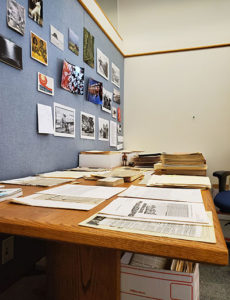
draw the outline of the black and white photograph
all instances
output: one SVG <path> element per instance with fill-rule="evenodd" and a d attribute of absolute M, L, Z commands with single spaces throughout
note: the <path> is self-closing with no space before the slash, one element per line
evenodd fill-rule
<path fill-rule="evenodd" d="M 95 116 L 84 112 L 81 112 L 81 122 L 80 126 L 81 130 L 81 138 L 84 139 L 95 139 Z"/>
<path fill-rule="evenodd" d="M 112 97 L 112 92 L 110 92 L 103 88 L 102 106 L 102 110 L 111 114 Z"/>
<path fill-rule="evenodd" d="M 117 130 L 118 134 L 121 134 L 122 132 L 122 125 L 121 124 L 117 124 Z"/>
<path fill-rule="evenodd" d="M 109 141 L 109 121 L 105 119 L 99 118 L 98 117 L 99 133 L 99 140 L 102 141 Z"/>
<path fill-rule="evenodd" d="M 55 136 L 68 137 L 74 138 L 75 136 L 75 109 L 54 102 L 54 134 Z"/>
<path fill-rule="evenodd" d="M 112 112 L 112 117 L 116 119 L 117 119 L 117 108 L 116 107 L 112 107 L 112 111 L 111 114 Z"/>
<path fill-rule="evenodd" d="M 120 69 L 113 63 L 112 62 L 112 67 L 111 78 L 111 82 L 116 85 L 116 86 L 120 88 Z"/>
<path fill-rule="evenodd" d="M 43 0 L 28 0 L 29 13 L 29 17 L 35 21 L 36 23 L 42 27 L 43 25 Z"/>
<path fill-rule="evenodd" d="M 23 68 L 22 63 L 22 48 L 16 45 L 16 44 L 0 35 L 0 61 L 1 61 L 13 67 L 21 70 Z"/>
<path fill-rule="evenodd" d="M 50 39 L 51 43 L 55 45 L 58 48 L 63 51 L 64 51 L 64 35 L 54 27 L 55 26 L 50 25 Z"/>
<path fill-rule="evenodd" d="M 98 73 L 103 77 L 108 80 L 109 78 L 109 60 L 107 56 L 99 49 L 97 47 L 97 73 Z"/>
<path fill-rule="evenodd" d="M 8 26 L 22 35 L 24 35 L 25 31 L 25 22 L 26 18 L 25 17 L 25 8 L 13 0 L 8 0 L 7 3 L 7 22 Z"/>
<path fill-rule="evenodd" d="M 114 88 L 113 95 L 113 101 L 118 104 L 120 104 L 120 91 Z"/>

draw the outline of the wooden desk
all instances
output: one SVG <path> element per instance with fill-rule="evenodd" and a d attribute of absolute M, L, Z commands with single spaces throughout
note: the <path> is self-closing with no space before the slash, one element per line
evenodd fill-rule
<path fill-rule="evenodd" d="M 226 265 L 228 262 L 228 252 L 210 193 L 209 191 L 202 191 L 204 202 L 207 210 L 211 210 L 213 214 L 217 243 L 213 244 L 150 236 L 90 228 L 78 226 L 78 223 L 82 221 L 98 211 L 112 200 L 107 200 L 95 208 L 88 212 L 73 210 L 54 209 L 11 204 L 7 201 L 0 203 L 0 232 L 37 238 L 46 239 L 48 245 L 47 249 L 48 263 L 48 293 L 49 299 L 56 300 L 114 300 L 120 299 L 120 259 L 121 251 L 129 251 L 160 256 L 185 259 L 199 262 Z M 23 187 L 24 195 L 28 195 L 35 192 L 44 189 L 36 187 Z M 80 180 L 84 184 L 92 185 L 93 183 L 89 181 Z"/>

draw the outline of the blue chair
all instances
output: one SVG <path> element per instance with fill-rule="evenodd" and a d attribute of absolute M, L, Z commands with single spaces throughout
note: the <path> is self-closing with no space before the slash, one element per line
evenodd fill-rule
<path fill-rule="evenodd" d="M 219 193 L 215 196 L 214 201 L 215 205 L 219 208 L 221 212 L 228 213 L 230 213 L 230 190 L 226 190 L 226 184 L 227 176 L 229 176 L 230 175 L 230 171 L 217 171 L 213 173 L 213 176 L 215 176 L 218 178 L 219 182 Z"/>

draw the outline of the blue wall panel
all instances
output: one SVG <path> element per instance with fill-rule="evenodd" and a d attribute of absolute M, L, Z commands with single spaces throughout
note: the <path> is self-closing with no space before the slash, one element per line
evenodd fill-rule
<path fill-rule="evenodd" d="M 113 93 L 114 86 L 111 82 L 111 62 L 115 63 L 120 68 L 121 80 L 121 112 L 123 125 L 124 65 L 124 60 L 122 56 L 109 40 L 76 0 L 43 0 L 44 7 L 43 16 L 43 28 L 28 17 L 28 0 L 16 0 L 26 8 L 26 24 L 25 35 L 22 36 L 8 27 L 6 23 L 6 0 L 1 0 L 0 9 L 0 34 L 13 41 L 23 49 L 23 70 L 18 70 L 0 62 L 0 163 L 0 179 L 7 179 L 21 177 L 54 170 L 75 167 L 78 163 L 78 155 L 80 151 L 93 149 L 108 150 L 115 150 L 109 146 L 109 142 L 98 141 L 98 117 L 114 121 L 111 115 L 101 110 L 101 106 L 86 101 L 86 95 L 88 79 L 90 77 L 102 82 L 105 88 Z M 53 101 L 74 108 L 76 117 L 76 138 L 56 137 L 52 135 L 42 135 L 37 133 L 37 103 L 53 106 Z M 71 94 L 60 87 L 63 59 L 85 69 L 85 88 L 83 96 Z M 47 41 L 48 49 L 48 67 L 30 58 L 30 30 Z M 96 140 L 91 140 L 80 139 L 80 111 L 96 115 Z M 94 69 L 83 62 L 83 26 L 95 37 L 95 65 Z M 54 97 L 41 93 L 37 91 L 37 71 L 54 78 L 55 93 Z M 110 60 L 110 67 L 109 82 L 96 72 L 96 51 L 98 47 Z M 64 52 L 50 43 L 50 23 L 64 34 Z M 68 49 L 68 27 L 78 34 L 80 38 L 80 52 L 78 57 Z M 114 101 L 112 106 L 119 107 Z"/>

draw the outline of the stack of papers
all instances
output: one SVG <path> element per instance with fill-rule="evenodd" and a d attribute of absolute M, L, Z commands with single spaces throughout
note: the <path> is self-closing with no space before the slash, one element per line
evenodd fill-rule
<path fill-rule="evenodd" d="M 46 187 L 53 186 L 65 183 L 72 181 L 71 179 L 50 178 L 42 178 L 38 176 L 30 176 L 32 177 L 27 177 L 15 179 L 3 181 L 1 182 L 8 184 L 21 185 L 40 186 Z"/>
<path fill-rule="evenodd" d="M 9 188 L 11 189 L 3 188 L 5 189 L 0 189 L 0 202 L 1 202 L 5 200 L 9 199 L 13 197 L 18 197 L 22 195 L 22 189 L 20 188 Z"/>

